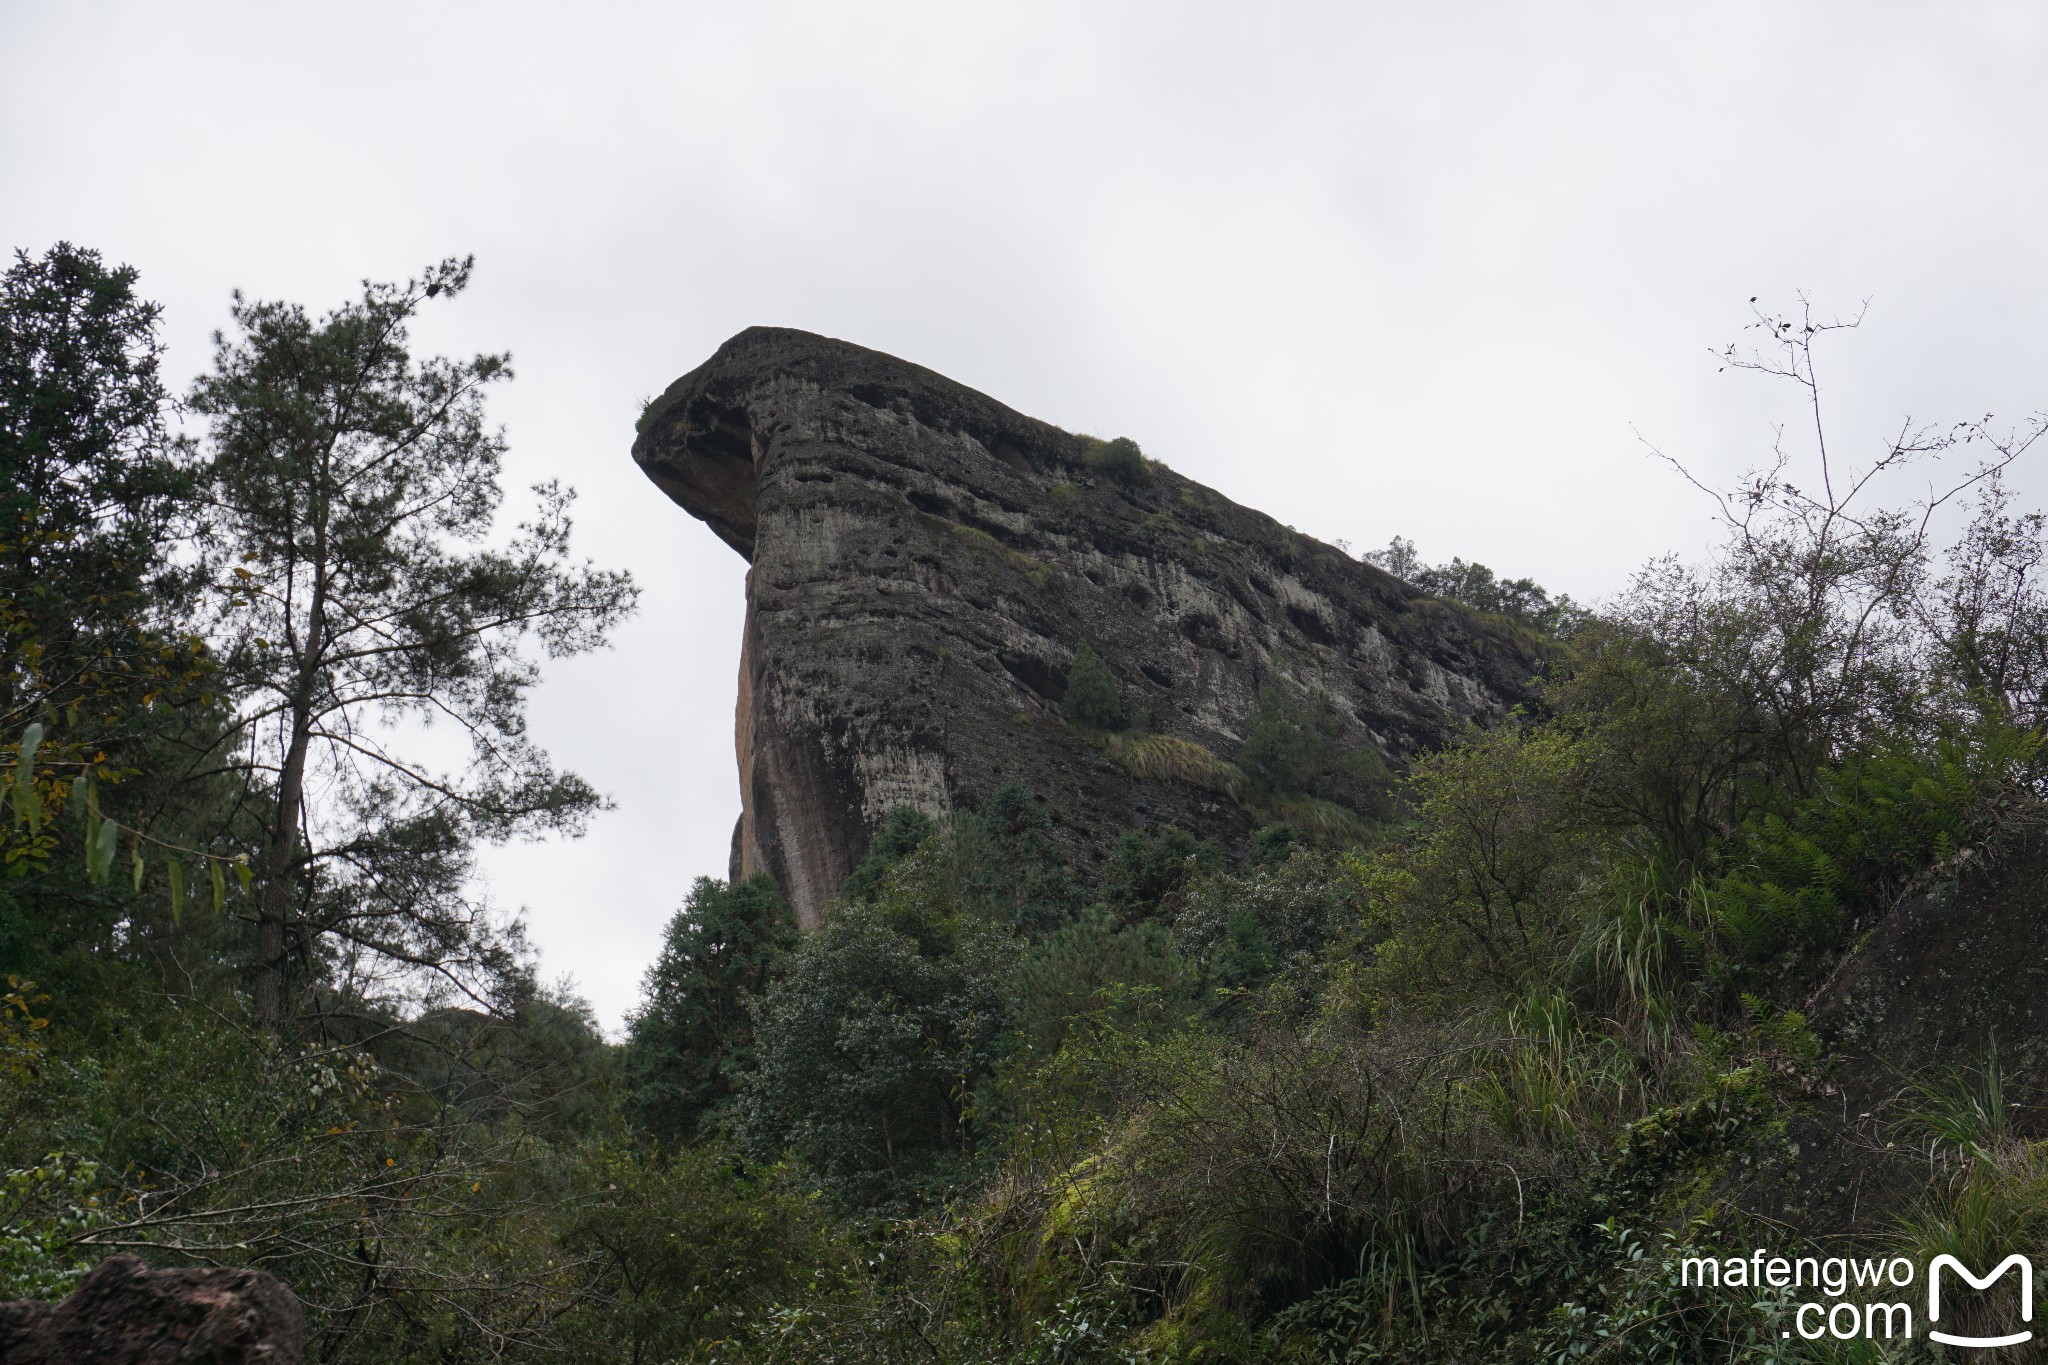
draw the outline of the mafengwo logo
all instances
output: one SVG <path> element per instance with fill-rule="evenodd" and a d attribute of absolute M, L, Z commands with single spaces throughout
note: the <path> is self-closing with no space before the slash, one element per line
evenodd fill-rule
<path fill-rule="evenodd" d="M 2023 1255 L 2016 1253 L 2008 1257 L 1983 1278 L 1978 1277 L 1950 1254 L 1935 1257 L 1928 1270 L 1929 1339 L 1942 1343 L 1962 1347 L 1987 1348 L 2016 1345 L 2029 1341 L 2033 1335 L 2029 1328 L 1999 1336 L 1967 1336 L 1948 1333 L 1931 1326 L 1941 1317 L 1941 1276 L 1944 1269 L 1952 1270 L 1976 1290 L 1987 1290 L 2010 1270 L 2018 1269 L 2020 1289 L 2018 1319 L 2023 1323 L 2031 1323 L 2033 1283 L 2031 1261 Z"/>
<path fill-rule="evenodd" d="M 1938 1255 L 1925 1267 L 1925 1323 L 1916 1325 L 1912 1289 L 1919 1278 L 1916 1264 L 1907 1258 L 1781 1257 L 1758 1248 L 1749 1258 L 1686 1257 L 1680 1265 L 1680 1285 L 1699 1289 L 1790 1290 L 1793 1296 L 1759 1305 L 1790 1320 L 1780 1335 L 1808 1340 L 1902 1340 L 1916 1337 L 1916 1327 L 1924 1326 L 1927 1340 L 1962 1349 L 1991 1349 L 2021 1345 L 2033 1340 L 2033 1266 L 2025 1254 L 2010 1254 L 1982 1275 L 1953 1255 Z M 1812 1289 L 1820 1296 L 1795 1302 L 1801 1289 Z M 2002 1284 L 2015 1271 L 2016 1298 Z"/>

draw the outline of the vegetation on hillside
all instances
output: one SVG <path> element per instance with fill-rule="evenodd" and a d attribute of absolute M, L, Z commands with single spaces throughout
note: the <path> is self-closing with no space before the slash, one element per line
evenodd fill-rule
<path fill-rule="evenodd" d="M 477 842 L 574 825 L 599 799 L 533 748 L 520 723 L 532 656 L 595 647 L 632 601 L 626 579 L 571 563 L 561 494 L 510 541 L 487 537 L 500 451 L 477 397 L 505 361 L 414 361 L 403 326 L 468 279 L 455 262 L 314 320 L 289 306 L 244 303 L 189 406 L 204 430 L 179 440 L 135 274 L 63 246 L 16 262 L 0 300 L 0 713 L 10 725 L 0 943 L 0 1297 L 56 1297 L 117 1247 L 166 1263 L 262 1265 L 305 1298 L 318 1361 L 1483 1361 L 1844 1359 L 1782 1333 L 1778 1304 L 1676 1287 L 1670 1258 L 1761 1244 L 1755 1182 L 1787 1165 L 1828 1061 L 1797 1005 L 1891 902 L 2041 796 L 2048 682 L 2047 528 L 2000 479 L 2041 428 L 1910 433 L 1870 468 L 1809 479 L 1784 456 L 1720 502 L 1728 534 L 1708 564 L 1654 563 L 1597 615 L 1469 566 L 1395 573 L 1559 639 L 1540 705 L 1394 773 L 1342 745 L 1327 700 L 1267 689 L 1233 758 L 1133 730 L 1100 656 L 1078 647 L 1065 707 L 1134 773 L 1210 785 L 1269 818 L 1240 858 L 1175 828 L 1085 831 L 1113 851 L 1091 878 L 1065 861 L 1055 809 L 1018 787 L 951 815 L 890 811 L 822 928 L 800 936 L 772 880 L 698 880 L 675 915 L 623 1041 L 605 1042 L 582 1003 L 541 986 L 512 926 L 473 902 L 465 872 Z M 2048 1227 L 2042 1163 L 1989 1056 L 1919 1080 L 1897 1130 L 1927 1167 L 1925 1203 L 1858 1232 L 1869 1247 L 1946 1247 Z M 1825 327 L 1768 317 L 1764 349 L 1731 357 L 1804 386 Z M 1975 454 L 1979 462 L 1917 505 L 1883 501 L 1889 475 Z M 431 709 L 476 743 L 468 762 L 432 767 L 409 723 Z M 1143 476 L 1142 456 L 1107 442 L 1094 458 L 1111 477 Z"/>

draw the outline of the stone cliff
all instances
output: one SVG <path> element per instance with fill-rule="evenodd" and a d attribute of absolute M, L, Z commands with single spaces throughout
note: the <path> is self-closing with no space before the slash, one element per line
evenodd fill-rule
<path fill-rule="evenodd" d="M 1204 763 L 1233 755 L 1263 684 L 1331 698 L 1348 738 L 1396 762 L 1474 722 L 1492 722 L 1526 695 L 1536 666 L 1529 640 L 1277 523 L 1159 465 L 1027 417 L 933 372 L 877 352 L 800 331 L 754 328 L 737 335 L 648 406 L 632 453 L 651 480 L 750 562 L 736 723 L 743 810 L 735 836 L 734 873 L 772 873 L 807 924 L 815 924 L 887 809 L 903 803 L 936 813 L 977 803 L 1007 782 L 1025 784 L 1058 815 L 1071 853 L 1086 867 L 1118 827 L 1172 822 L 1233 846 L 1252 823 Z M 1059 708 L 1076 648 L 1085 640 L 1105 658 L 1142 730 L 1166 740 L 1135 744 L 1067 725 Z"/>

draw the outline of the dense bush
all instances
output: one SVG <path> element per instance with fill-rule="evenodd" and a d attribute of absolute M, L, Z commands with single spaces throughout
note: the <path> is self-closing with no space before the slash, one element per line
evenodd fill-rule
<path fill-rule="evenodd" d="M 1084 642 L 1076 648 L 1073 662 L 1069 670 L 1062 704 L 1068 718 L 1076 724 L 1104 730 L 1116 730 L 1124 724 L 1124 709 L 1114 677 L 1101 657 L 1091 646 Z"/>
<path fill-rule="evenodd" d="M 1121 483 L 1136 484 L 1146 482 L 1151 476 L 1150 465 L 1137 442 L 1127 437 L 1118 437 L 1105 441 L 1085 437 L 1085 460 L 1090 467 Z"/>

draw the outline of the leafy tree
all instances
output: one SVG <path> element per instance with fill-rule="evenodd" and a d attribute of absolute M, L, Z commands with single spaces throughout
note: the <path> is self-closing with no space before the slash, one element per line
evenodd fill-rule
<path fill-rule="evenodd" d="M 898 806 L 886 812 L 860 865 L 849 875 L 842 893 L 847 900 L 871 900 L 879 890 L 888 871 L 920 846 L 938 830 L 938 823 L 916 807 Z"/>
<path fill-rule="evenodd" d="M 1157 917 L 1172 918 L 1180 892 L 1191 880 L 1217 870 L 1223 864 L 1220 852 L 1212 845 L 1175 825 L 1156 830 L 1128 830 L 1123 832 L 1106 863 L 1098 890 L 1098 899 L 1119 921 L 1127 923 Z"/>
<path fill-rule="evenodd" d="M 1067 922 L 1079 907 L 1080 893 L 1051 834 L 1051 817 L 1026 789 L 1013 785 L 997 791 L 975 812 L 958 812 L 889 869 L 867 901 L 848 903 L 800 945 L 756 1009 L 755 1065 L 738 1080 L 735 1126 L 757 1156 L 792 1150 L 841 1197 L 861 1205 L 908 1205 L 972 1167 L 984 1147 L 989 1127 L 975 1094 L 997 1061 L 1011 1016 L 1007 989 L 1022 934 L 1042 934 Z"/>
<path fill-rule="evenodd" d="M 2048 590 L 2043 581 L 2048 565 L 2048 514 L 2013 511 L 2013 496 L 2000 478 L 1992 477 L 1980 488 L 1975 516 L 1946 554 L 1945 572 L 1932 584 L 1929 594 L 1939 656 L 1938 673 L 1948 694 L 1994 723 L 2018 724 L 2038 730 L 2048 724 Z"/>
<path fill-rule="evenodd" d="M 85 834 L 102 810 L 118 810 L 131 825 L 145 823 L 164 797 L 166 773 L 151 752 L 167 736 L 206 722 L 207 652 L 183 627 L 185 597 L 171 558 L 191 481 L 164 422 L 168 398 L 159 374 L 158 306 L 136 296 L 134 269 L 106 265 L 98 253 L 61 242 L 36 259 L 20 251 L 0 282 L 0 737 L 40 737 L 10 763 L 12 818 L 0 836 L 0 962 L 30 970 L 73 995 L 73 970 L 99 975 L 122 968 L 108 948 L 131 899 L 84 876 Z M 95 788 L 87 821 L 55 818 L 88 776 Z M 150 941 L 148 920 L 130 918 L 130 946 Z M 113 861 L 113 844 L 96 838 L 92 849 L 101 865 Z"/>
<path fill-rule="evenodd" d="M 561 988 L 545 987 L 529 977 L 509 992 L 509 1004 L 496 1013 L 458 1007 L 431 1009 L 392 1032 L 379 1048 L 387 1062 L 447 1104 L 459 1107 L 472 1117 L 498 1122 L 516 1121 L 529 1130 L 561 1141 L 601 1123 L 611 1110 L 608 1086 L 607 1046 L 589 1003 Z"/>
<path fill-rule="evenodd" d="M 1372 863 L 1373 926 L 1385 936 L 1372 969 L 1386 994 L 1408 1001 L 1466 998 L 1475 992 L 1514 996 L 1558 970 L 1578 940 L 1592 906 L 1606 894 L 1604 863 L 1611 851 L 1606 827 L 1589 813 L 1584 798 L 1584 747 L 1556 730 L 1494 731 L 1418 762 L 1409 777 L 1418 799 L 1418 830 L 1410 842 L 1380 854 Z"/>
<path fill-rule="evenodd" d="M 1101 914 L 1088 914 L 1060 928 L 1032 947 L 1019 963 L 1011 985 L 1019 1027 L 1043 1055 L 1057 1051 L 1074 1019 L 1105 1013 L 1112 1022 L 1126 1022 L 1138 1012 L 1130 987 L 1146 988 L 1180 1005 L 1190 983 L 1163 924 L 1153 920 L 1121 928 Z"/>
<path fill-rule="evenodd" d="M 1355 930 L 1363 911 L 1355 860 L 1310 848 L 1295 848 L 1285 859 L 1248 864 L 1235 873 L 1218 873 L 1189 883 L 1171 926 L 1178 950 L 1190 963 L 1199 965 L 1210 985 L 1236 990 L 1264 986 L 1269 980 L 1286 979 L 1293 990 L 1311 990 L 1322 975 L 1325 951 L 1340 934 Z"/>
<path fill-rule="evenodd" d="M 971 1170 L 984 1137 L 975 1102 L 975 1090 L 993 1067 L 1007 1026 L 1005 939 L 982 922 L 900 897 L 887 908 L 848 906 L 805 940 L 756 1009 L 755 1066 L 739 1078 L 735 1125 L 747 1147 L 764 1160 L 792 1151 L 841 1199 L 863 1206 L 906 1206 Z"/>
<path fill-rule="evenodd" d="M 1101 656 L 1084 641 L 1077 648 L 1068 676 L 1063 705 L 1068 718 L 1078 724 L 1098 729 L 1115 730 L 1124 724 L 1125 714 L 1116 681 Z"/>
<path fill-rule="evenodd" d="M 753 1034 L 752 1004 L 765 992 L 799 936 L 795 919 L 770 877 L 761 873 L 735 884 L 700 877 L 667 928 L 661 953 L 644 978 L 642 1006 L 628 1021 L 628 1108 L 648 1131 L 668 1142 L 684 1142 L 699 1132 L 732 1091 L 733 1078 L 748 1060 Z"/>
<path fill-rule="evenodd" d="M 159 375 L 158 306 L 137 297 L 132 267 L 106 267 L 98 253 L 60 243 L 35 260 L 22 251 L 0 282 L 0 708 L 0 727 L 12 733 L 40 715 L 79 706 L 103 713 L 108 702 L 133 702 L 161 676 L 161 658 L 145 626 L 176 603 L 164 597 L 175 518 L 188 483 L 164 424 L 168 397 Z"/>
<path fill-rule="evenodd" d="M 356 990 L 390 970 L 436 976 L 474 994 L 505 964 L 464 893 L 473 841 L 576 829 L 602 799 L 578 777 L 556 770 L 525 732 L 524 695 L 539 674 L 521 645 L 532 639 L 554 658 L 597 648 L 635 600 L 629 576 L 569 561 L 568 491 L 541 484 L 539 512 L 503 546 L 490 545 L 505 438 L 485 424 L 483 390 L 512 374 L 505 355 L 413 360 L 406 329 L 426 300 L 458 294 L 469 282 L 471 261 L 449 259 L 404 285 L 366 284 L 362 297 L 316 321 L 297 305 L 235 298 L 236 336 L 217 336 L 213 371 L 195 383 L 189 403 L 209 421 L 203 482 L 207 516 L 201 543 L 215 631 L 243 704 L 218 763 L 240 774 L 265 813 L 256 870 L 255 1007 L 272 1027 L 292 1010 L 291 981 L 305 982 L 327 952 L 338 954 Z M 408 750 L 402 723 L 451 722 L 470 748 L 467 764 L 447 772 Z"/>
<path fill-rule="evenodd" d="M 1041 932 L 1061 922 L 1081 907 L 1081 891 L 1052 832 L 1053 817 L 1028 789 L 1012 783 L 994 792 L 975 812 L 955 814 L 948 832 L 945 864 L 951 884 L 946 894 L 956 899 L 960 909 L 998 925 L 1030 933 Z"/>

